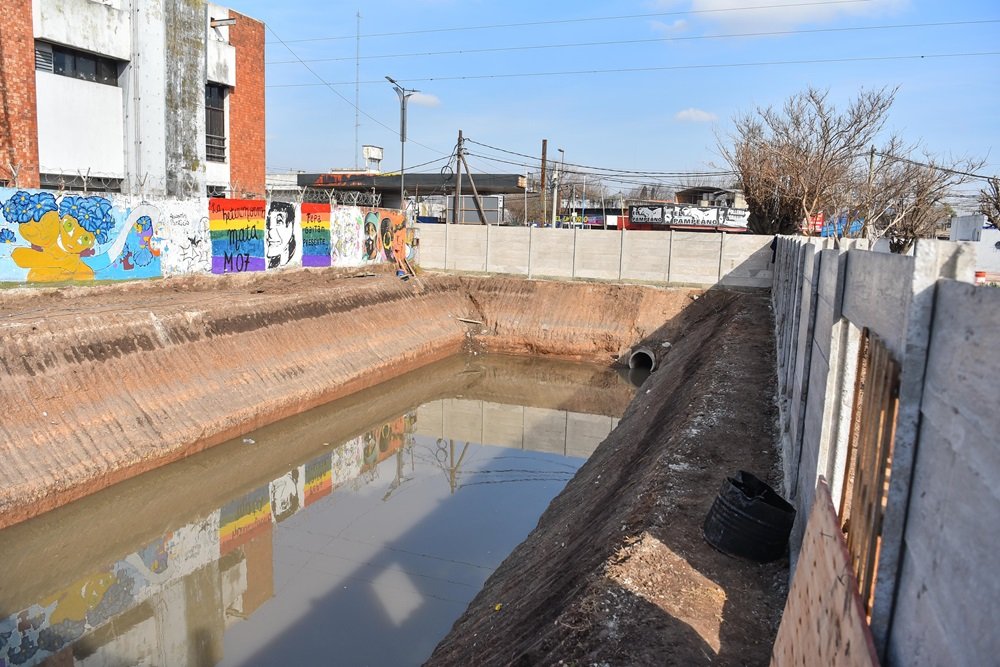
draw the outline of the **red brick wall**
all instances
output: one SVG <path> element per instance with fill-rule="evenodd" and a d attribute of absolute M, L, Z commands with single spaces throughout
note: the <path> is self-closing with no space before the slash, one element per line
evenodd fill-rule
<path fill-rule="evenodd" d="M 236 84 L 229 94 L 230 173 L 230 182 L 236 196 L 263 196 L 265 191 L 265 117 L 264 24 L 258 21 L 231 11 L 229 16 L 237 18 L 236 24 L 230 28 L 229 38 L 236 51 Z"/>
<path fill-rule="evenodd" d="M 8 165 L 13 162 L 19 169 L 18 183 L 22 187 L 38 187 L 39 181 L 37 115 L 34 58 L 34 45 L 31 0 L 1 0 L 0 5 L 0 178 L 13 184 L 14 178 Z"/>

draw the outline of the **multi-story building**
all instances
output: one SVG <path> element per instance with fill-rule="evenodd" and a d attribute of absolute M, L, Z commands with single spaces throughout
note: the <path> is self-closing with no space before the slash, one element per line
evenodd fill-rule
<path fill-rule="evenodd" d="M 264 25 L 256 20 L 202 0 L 3 0 L 0 4 L 0 185 L 185 197 L 208 194 L 263 195 L 265 186 L 264 87 Z"/>

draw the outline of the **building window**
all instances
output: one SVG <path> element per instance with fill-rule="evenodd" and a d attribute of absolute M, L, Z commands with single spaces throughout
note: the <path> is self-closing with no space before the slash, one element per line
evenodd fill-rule
<path fill-rule="evenodd" d="M 221 162 L 226 162 L 226 134 L 225 111 L 225 100 L 228 88 L 224 85 L 206 84 L 206 157 L 208 161 Z"/>
<path fill-rule="evenodd" d="M 46 71 L 60 75 L 113 86 L 118 86 L 119 69 L 119 62 L 113 59 L 57 45 L 37 41 L 35 50 L 37 70 Z"/>

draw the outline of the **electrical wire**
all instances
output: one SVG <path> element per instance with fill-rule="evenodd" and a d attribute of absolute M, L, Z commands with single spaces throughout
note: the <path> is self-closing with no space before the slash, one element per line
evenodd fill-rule
<path fill-rule="evenodd" d="M 284 40 L 280 38 L 270 25 L 265 24 L 274 37 L 321 83 L 312 85 L 320 85 L 324 86 L 360 113 L 384 128 L 395 134 L 398 132 L 356 105 L 345 96 L 333 88 L 333 84 L 329 83 L 322 77 L 293 51 Z M 440 154 L 444 152 L 411 139 L 411 142 L 433 152 Z M 265 86 L 268 87 L 281 87 L 279 86 Z"/>
<path fill-rule="evenodd" d="M 385 37 L 450 32 L 474 31 L 479 30 L 580 23 L 671 16 L 714 14 L 743 11 L 752 11 L 770 9 L 785 9 L 803 7 L 855 4 L 864 4 L 873 0 L 817 0 L 817 1 L 788 4 L 775 4 L 709 9 L 676 11 L 570 19 L 559 19 L 525 22 L 492 24 L 378 33 L 373 33 L 359 36 L 364 38 Z M 308 38 L 288 41 L 294 43 L 356 39 L 359 35 L 345 35 L 343 36 Z"/>
<path fill-rule="evenodd" d="M 558 76 L 632 73 L 689 70 L 726 69 L 790 65 L 803 65 L 893 61 L 998 56 L 1000 51 L 982 52 L 918 54 L 887 56 L 870 56 L 843 58 L 762 61 L 734 63 L 696 64 L 648 67 L 514 73 L 417 77 L 408 77 L 407 81 L 416 82 L 455 81 L 494 79 L 534 78 Z M 321 84 L 273 84 L 265 87 L 272 88 L 288 88 L 345 85 L 354 85 L 355 82 L 339 82 L 329 83 L 325 81 Z M 359 82 L 365 84 L 382 83 L 378 80 Z"/>
<path fill-rule="evenodd" d="M 756 37 L 765 37 L 881 30 L 990 24 L 1000 23 L 1000 19 L 980 19 L 980 20 L 922 23 L 830 28 L 803 29 L 776 31 L 736 33 L 654 38 L 534 45 L 410 53 L 387 54 L 356 57 L 349 56 L 311 59 L 303 61 L 313 63 L 398 58 L 406 58 L 451 55 L 462 55 L 519 51 L 621 45 L 633 45 L 653 43 L 676 42 Z M 280 60 L 266 63 L 267 65 L 298 64 L 298 60 Z"/>
<path fill-rule="evenodd" d="M 625 170 L 613 168 L 598 167 L 569 162 L 559 164 L 579 168 L 616 174 L 648 175 L 668 176 L 722 176 L 731 175 L 736 172 L 723 170 L 715 171 L 696 172 L 690 171 L 653 171 Z M 539 157 L 508 150 L 466 138 L 466 142 L 500 152 L 541 162 Z"/>
<path fill-rule="evenodd" d="M 900 156 L 884 153 L 876 150 L 874 154 L 887 159 L 902 162 L 917 166 L 928 168 L 947 173 L 965 176 L 975 179 L 986 180 L 988 181 L 997 177 L 948 168 L 930 163 L 921 162 Z"/>

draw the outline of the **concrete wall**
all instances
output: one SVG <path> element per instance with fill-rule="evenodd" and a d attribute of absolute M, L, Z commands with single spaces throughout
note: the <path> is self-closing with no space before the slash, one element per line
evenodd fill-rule
<path fill-rule="evenodd" d="M 786 495 L 799 511 L 791 543 L 793 570 L 820 476 L 828 479 L 835 508 L 843 492 L 861 329 L 878 336 L 900 366 L 899 402 L 870 626 L 880 655 L 895 664 L 987 664 L 1000 648 L 991 621 L 999 592 L 991 570 L 996 560 L 992 528 L 1000 524 L 1000 497 L 992 480 L 1000 471 L 994 440 L 1000 429 L 1000 415 L 995 408 L 995 378 L 1000 368 L 1000 352 L 986 338 L 1000 323 L 1000 290 L 971 286 L 974 258 L 972 244 L 920 241 L 911 257 L 871 252 L 860 247 L 828 248 L 828 242 L 792 237 L 780 237 L 772 293 L 776 329 L 781 443 Z"/>
<path fill-rule="evenodd" d="M 998 531 L 1000 527 L 1000 451 L 996 445 L 1000 427 L 1000 411 L 996 410 L 1000 358 L 994 337 L 1000 329 L 1000 290 L 946 281 L 938 287 L 922 403 L 919 441 L 913 471 L 913 491 L 907 519 L 897 603 L 891 631 L 888 654 L 892 664 L 932 665 L 939 664 L 969 665 L 988 664 L 1000 653 L 1000 635 L 996 630 L 996 613 L 1000 592 L 1000 579 L 996 575 Z"/>
<path fill-rule="evenodd" d="M 579 278 L 616 281 L 627 280 L 702 285 L 723 285 L 764 288 L 770 287 L 772 279 L 769 245 L 772 237 L 675 231 L 659 232 L 420 224 L 420 263 L 424 268 L 474 272 L 505 273 L 532 277 Z"/>
<path fill-rule="evenodd" d="M 125 175 L 123 122 L 123 91 L 119 87 L 98 84 L 45 72 L 36 72 L 36 85 L 38 108 L 39 169 L 43 173 L 121 178 Z"/>
<path fill-rule="evenodd" d="M 44 282 L 141 279 L 182 274 L 279 270 L 296 267 L 360 266 L 394 262 L 397 255 L 410 261 L 414 259 L 413 235 L 400 211 L 254 200 L 193 198 L 189 199 L 142 199 L 125 195 L 78 195 L 0 188 L 0 282 Z M 81 245 L 68 245 L 71 236 L 86 241 Z M 60 241 L 60 227 L 73 222 Z M 275 211 L 283 210 L 280 227 Z"/>

